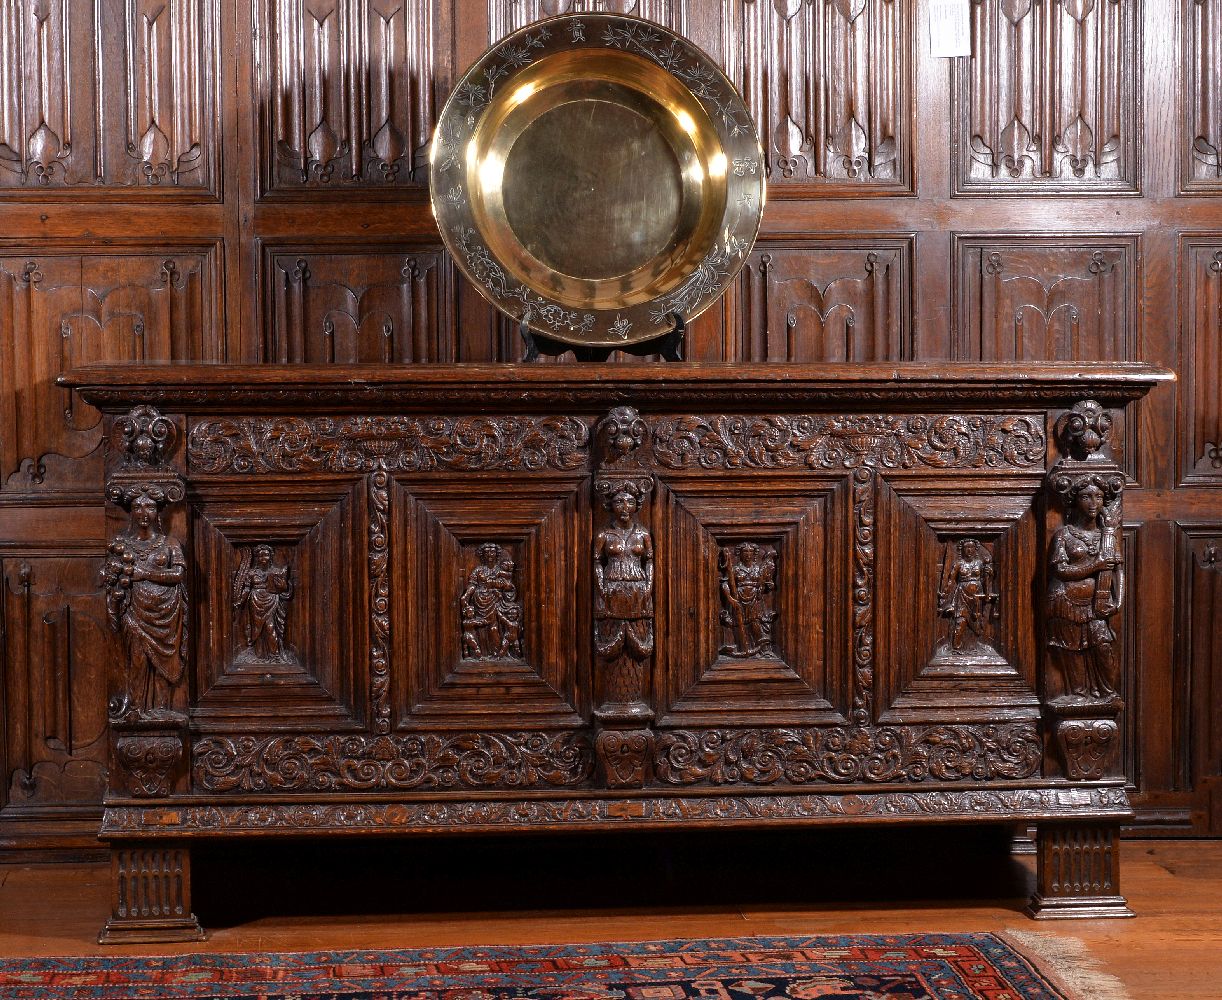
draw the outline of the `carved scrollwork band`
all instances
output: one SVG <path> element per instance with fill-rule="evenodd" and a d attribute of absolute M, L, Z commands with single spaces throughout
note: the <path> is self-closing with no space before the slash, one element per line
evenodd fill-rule
<path fill-rule="evenodd" d="M 586 783 L 593 765 L 588 739 L 575 733 L 511 732 L 433 735 L 381 736 L 358 735 L 205 737 L 195 742 L 192 771 L 197 787 L 210 792 L 299 791 L 562 787 Z"/>
<path fill-rule="evenodd" d="M 849 415 L 683 416 L 658 419 L 653 429 L 653 457 L 659 466 L 669 469 L 852 469 L 869 466 L 893 470 L 925 467 L 940 469 L 1005 469 L 1026 470 L 1044 467 L 1046 441 L 1041 418 L 1018 415 L 921 415 L 853 414 Z"/>
<path fill-rule="evenodd" d="M 587 464 L 588 426 L 578 418 L 558 416 L 438 417 L 376 416 L 339 418 L 317 417 L 218 418 L 201 421 L 192 428 L 188 441 L 188 463 L 192 473 L 209 474 L 295 473 L 320 471 L 358 474 L 372 472 L 379 462 L 390 472 L 537 470 L 574 471 Z"/>
<path fill-rule="evenodd" d="M 101 832 L 104 837 L 139 837 L 174 836 L 186 832 L 320 832 L 330 830 L 490 830 L 529 827 L 613 827 L 637 825 L 665 826 L 696 821 L 715 823 L 782 823 L 821 818 L 848 822 L 876 817 L 1014 821 L 1078 819 L 1089 809 L 1093 820 L 1104 816 L 1131 817 L 1129 799 L 1122 786 L 1098 786 L 1078 788 L 1048 787 L 946 790 L 942 789 L 864 792 L 732 795 L 688 797 L 594 798 L 395 803 L 177 805 L 170 807 L 112 807 L 105 810 Z"/>

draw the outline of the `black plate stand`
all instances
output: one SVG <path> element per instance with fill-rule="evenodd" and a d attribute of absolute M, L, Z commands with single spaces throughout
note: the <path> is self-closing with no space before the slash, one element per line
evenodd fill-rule
<path fill-rule="evenodd" d="M 534 362 L 542 355 L 557 357 L 571 350 L 577 362 L 605 362 L 615 350 L 636 356 L 659 355 L 666 361 L 681 362 L 686 330 L 686 325 L 682 315 L 674 314 L 675 324 L 670 331 L 658 337 L 618 347 L 598 347 L 567 344 L 532 331 L 525 321 L 519 321 L 519 332 L 525 344 L 524 362 Z"/>

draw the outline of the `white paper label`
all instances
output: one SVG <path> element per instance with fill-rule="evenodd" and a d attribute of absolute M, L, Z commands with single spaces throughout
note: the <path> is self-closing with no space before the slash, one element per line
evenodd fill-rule
<path fill-rule="evenodd" d="M 970 39 L 970 0 L 930 0 L 929 13 L 930 52 L 933 57 L 949 57 L 966 56 L 971 54 Z"/>

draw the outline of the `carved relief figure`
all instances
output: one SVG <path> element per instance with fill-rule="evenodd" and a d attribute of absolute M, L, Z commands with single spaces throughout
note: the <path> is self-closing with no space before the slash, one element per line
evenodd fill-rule
<path fill-rule="evenodd" d="M 637 518 L 642 499 L 639 486 L 629 481 L 618 482 L 605 501 L 612 516 L 611 524 L 599 532 L 594 543 L 595 599 L 595 643 L 598 656 L 605 661 L 605 698 L 610 703 L 638 702 L 644 697 L 645 662 L 654 651 L 653 605 L 654 555 L 652 536 Z"/>
<path fill-rule="evenodd" d="M 776 552 L 770 547 L 765 548 L 750 541 L 721 549 L 719 563 L 722 575 L 720 586 L 723 603 L 720 619 L 731 639 L 721 647 L 721 652 L 736 657 L 773 656 L 772 627 L 777 614 L 770 607 L 769 594 L 776 589 Z"/>
<path fill-rule="evenodd" d="M 1080 699 L 1118 701 L 1118 655 L 1116 637 L 1108 622 L 1123 604 L 1124 588 L 1123 561 L 1117 535 L 1120 526 L 1119 481 L 1090 474 L 1074 480 L 1067 492 L 1069 522 L 1055 532 L 1050 547 L 1050 582 L 1047 613 L 1048 643 L 1054 664 L 1062 676 L 1066 694 Z"/>
<path fill-rule="evenodd" d="M 233 578 L 233 606 L 243 628 L 245 647 L 237 657 L 237 663 L 292 663 L 295 658 L 285 643 L 286 607 L 294 592 L 288 567 L 273 565 L 274 551 L 270 545 L 262 544 L 243 551 L 240 564 Z"/>
<path fill-rule="evenodd" d="M 132 488 L 124 498 L 130 510 L 130 527 L 110 543 L 102 574 L 110 626 L 123 635 L 126 651 L 124 690 L 111 711 L 117 718 L 133 714 L 151 719 L 173 715 L 175 693 L 185 677 L 184 652 L 187 629 L 187 597 L 184 584 L 185 564 L 181 545 L 161 529 L 159 510 L 168 500 L 160 486 L 149 485 Z"/>
<path fill-rule="evenodd" d="M 987 643 L 987 633 L 989 622 L 995 614 L 999 596 L 997 591 L 992 557 L 987 548 L 976 538 L 965 538 L 958 541 L 947 544 L 938 596 L 939 613 L 950 620 L 949 646 L 956 652 L 978 649 Z"/>
<path fill-rule="evenodd" d="M 462 659 L 522 657 L 521 631 L 522 611 L 514 581 L 515 564 L 499 544 L 489 542 L 479 546 L 478 553 L 480 561 L 469 574 L 466 587 L 460 598 L 462 641 Z"/>

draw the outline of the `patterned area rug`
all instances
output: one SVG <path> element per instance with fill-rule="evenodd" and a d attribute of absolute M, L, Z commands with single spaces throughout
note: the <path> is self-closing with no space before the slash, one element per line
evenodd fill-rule
<path fill-rule="evenodd" d="M 271 1000 L 626 1000 L 810 1000 L 1066 1000 L 1068 995 L 1040 975 L 1030 961 L 992 934 L 928 934 L 713 939 L 611 944 L 269 954 L 187 954 L 165 957 L 107 957 L 0 960 L 0 996 L 11 1000 L 155 998 L 267 998 Z"/>

